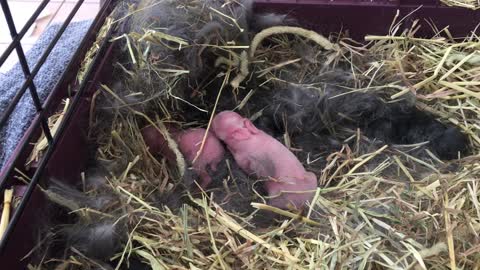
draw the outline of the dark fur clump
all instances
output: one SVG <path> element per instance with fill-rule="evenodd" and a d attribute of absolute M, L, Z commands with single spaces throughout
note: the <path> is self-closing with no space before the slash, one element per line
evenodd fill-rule
<path fill-rule="evenodd" d="M 252 213 L 254 209 L 249 205 L 253 201 L 260 201 L 260 198 L 255 194 L 257 193 L 263 196 L 265 193 L 261 187 L 261 184 L 255 184 L 256 180 L 254 177 L 250 177 L 241 170 L 230 153 L 226 153 L 225 158 L 217 166 L 216 171 L 209 171 L 209 175 L 212 177 L 212 181 L 207 190 L 205 190 L 206 194 L 225 210 L 243 215 L 247 215 Z M 184 176 L 184 181 L 185 189 L 191 192 L 193 196 L 198 196 L 201 192 L 195 182 L 199 177 L 193 170 L 188 169 Z"/>
<path fill-rule="evenodd" d="M 295 136 L 292 136 L 292 147 L 298 151 L 293 151 L 299 159 L 304 165 L 307 170 L 312 172 L 316 174 L 317 176 L 321 174 L 327 164 L 327 159 L 330 154 L 341 150 L 343 143 L 332 136 L 325 134 L 318 134 L 311 132 L 313 133 L 306 133 Z"/>
<path fill-rule="evenodd" d="M 287 132 L 297 144 L 315 149 L 313 142 L 315 135 L 323 140 L 317 140 L 318 144 L 323 143 L 328 151 L 329 140 L 323 136 L 327 134 L 340 141 L 351 135 L 355 129 L 360 128 L 365 135 L 373 139 L 377 139 L 389 144 L 415 144 L 428 142 L 427 147 L 441 159 L 448 160 L 457 158 L 459 154 L 464 156 L 468 151 L 468 143 L 467 136 L 454 126 L 441 123 L 428 113 L 420 110 L 415 106 L 415 102 L 406 99 L 390 103 L 386 102 L 380 96 L 370 93 L 345 93 L 329 85 L 325 91 L 303 88 L 296 86 L 290 86 L 277 90 L 271 97 L 272 102 L 264 109 L 263 114 L 256 122 L 258 126 L 276 137 L 280 136 Z"/>
<path fill-rule="evenodd" d="M 75 248 L 83 254 L 90 258 L 94 258 L 105 262 L 122 249 L 122 244 L 126 237 L 126 228 L 121 228 L 125 225 L 118 223 L 114 220 L 108 219 L 108 220 L 92 222 L 80 222 L 66 227 L 60 231 L 62 236 L 65 237 L 67 245 Z"/>
<path fill-rule="evenodd" d="M 198 206 L 192 205 L 190 199 L 188 198 L 189 194 L 194 197 L 200 198 L 204 192 L 211 200 L 220 206 L 224 210 L 239 216 L 247 217 L 248 223 L 244 224 L 245 226 L 268 227 L 275 222 L 277 215 L 269 211 L 259 211 L 251 206 L 252 202 L 266 203 L 262 198 L 266 196 L 266 193 L 261 182 L 253 176 L 247 175 L 236 163 L 232 155 L 228 152 L 223 159 L 217 166 L 217 171 L 209 171 L 212 181 L 206 190 L 200 190 L 196 182 L 199 178 L 195 171 L 189 168 L 185 172 L 182 183 L 178 183 L 174 189 L 170 191 L 156 194 L 154 199 L 155 203 L 158 207 L 167 207 L 175 213 L 180 214 L 183 204 L 190 204 L 193 208 Z"/>
<path fill-rule="evenodd" d="M 275 93 L 270 101 L 271 105 L 266 108 L 264 115 L 261 121 L 268 121 L 260 125 L 263 126 L 268 126 L 268 122 L 273 121 L 274 126 L 279 130 L 284 131 L 288 131 L 289 134 L 304 134 L 313 132 L 319 129 L 322 122 L 321 115 L 318 110 L 321 100 L 321 95 L 318 91 L 310 90 L 292 86 L 288 90 L 284 89 L 280 89 Z"/>
<path fill-rule="evenodd" d="M 49 201 L 48 210 L 43 218 L 42 230 L 39 234 L 44 238 L 45 248 L 39 248 L 35 257 L 43 256 L 45 252 L 52 258 L 65 259 L 72 255 L 81 254 L 89 258 L 106 269 L 110 269 L 110 258 L 123 249 L 127 236 L 127 225 L 121 217 L 124 211 L 117 203 L 121 200 L 106 187 L 100 176 L 94 176 L 93 181 L 86 180 L 86 186 L 94 186 L 98 189 L 91 189 L 86 192 L 77 187 L 65 184 L 64 181 L 50 179 L 48 188 L 44 191 Z M 59 226 L 52 226 L 52 224 L 63 224 Z M 90 267 L 81 269 L 95 269 Z M 108 213 L 107 216 L 101 213 Z"/>
<path fill-rule="evenodd" d="M 235 212 L 243 215 L 247 215 L 252 213 L 254 209 L 251 207 L 250 203 L 254 201 L 260 201 L 260 199 L 255 192 L 261 195 L 265 195 L 261 187 L 261 183 L 257 183 L 255 178 L 244 173 L 236 163 L 233 157 L 230 153 L 227 153 L 224 161 L 219 164 L 217 170 L 213 175 L 215 180 L 208 192 L 212 192 L 214 201 L 218 203 L 224 209 L 231 212 Z"/>

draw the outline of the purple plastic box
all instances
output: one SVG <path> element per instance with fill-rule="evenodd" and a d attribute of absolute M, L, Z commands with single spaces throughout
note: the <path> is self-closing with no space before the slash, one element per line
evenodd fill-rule
<path fill-rule="evenodd" d="M 399 11 L 399 18 L 402 18 L 421 6 L 419 10 L 410 15 L 403 25 L 404 28 L 409 27 L 413 21 L 417 19 L 430 21 L 440 29 L 448 26 L 451 33 L 456 37 L 462 37 L 468 35 L 480 22 L 480 10 L 475 11 L 462 8 L 457 8 L 445 6 L 438 0 L 322 0 L 256 0 L 256 11 L 285 12 L 299 19 L 302 26 L 316 31 L 327 36 L 330 32 L 339 32 L 347 29 L 351 37 L 359 41 L 363 41 L 365 35 L 386 35 L 397 10 Z M 433 31 L 426 23 L 422 23 L 422 27 L 418 33 L 419 36 L 433 36 Z"/>
<path fill-rule="evenodd" d="M 461 8 L 446 7 L 437 0 L 374 0 L 368 1 L 362 0 L 255 0 L 255 12 L 269 12 L 286 13 L 297 18 L 303 27 L 317 31 L 326 36 L 330 33 L 348 29 L 350 36 L 357 40 L 362 41 L 365 34 L 380 35 L 386 34 L 394 16 L 398 9 L 400 18 L 410 13 L 422 4 L 422 8 L 418 10 L 407 19 L 404 27 L 408 27 L 411 22 L 416 19 L 427 20 L 434 23 L 439 29 L 449 26 L 450 32 L 456 37 L 463 37 L 467 35 L 473 30 L 478 31 L 476 27 L 480 20 L 480 12 Z M 80 174 L 86 167 L 87 156 L 86 137 L 88 125 L 90 102 L 93 92 L 97 90 L 100 83 L 107 81 L 110 76 L 112 64 L 110 60 L 112 46 L 108 46 L 94 68 L 88 82 L 87 87 L 77 106 L 72 108 L 73 116 L 70 122 L 66 123 L 66 128 L 44 172 L 44 176 L 55 177 L 72 183 L 80 180 Z M 36 244 L 36 240 L 34 236 L 36 225 L 42 217 L 45 201 L 41 192 L 36 189 L 9 240 L 6 251 L 0 255 L 1 269 L 13 270 L 18 269 L 26 269 L 29 260 L 21 260 Z M 52 100 L 48 109 L 49 113 L 53 113 L 57 110 L 62 98 L 66 97 L 69 89 L 76 89 L 75 78 L 79 65 L 84 58 L 86 52 L 95 41 L 96 33 L 103 23 L 114 4 L 112 0 L 107 0 L 95 22 L 71 63 L 66 69 L 65 75 L 48 98 Z M 28 147 L 22 152 L 17 151 L 20 157 L 16 165 L 20 170 L 25 170 L 25 161 L 33 147 Z M 34 143 L 40 135 L 40 130 L 30 128 L 24 137 L 24 141 L 32 133 L 30 143 Z M 433 31 L 424 23 L 419 35 L 427 37 L 433 35 Z M 9 185 L 19 185 L 23 184 L 16 181 L 13 174 L 7 178 Z M 33 176 L 33 169 L 26 173 Z"/>

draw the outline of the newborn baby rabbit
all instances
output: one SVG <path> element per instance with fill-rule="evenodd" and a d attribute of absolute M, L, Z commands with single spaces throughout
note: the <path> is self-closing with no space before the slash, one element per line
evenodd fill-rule
<path fill-rule="evenodd" d="M 252 174 L 258 177 L 264 177 L 269 179 L 265 183 L 265 188 L 270 198 L 269 204 L 276 207 L 286 209 L 293 207 L 300 208 L 308 201 L 312 200 L 314 192 L 317 187 L 317 178 L 313 173 L 307 172 L 297 157 L 278 141 L 269 135 L 255 127 L 251 121 L 232 111 L 223 111 L 213 118 L 212 129 L 216 136 L 225 143 L 232 154 L 239 167 L 247 173 Z"/>
<path fill-rule="evenodd" d="M 223 159 L 225 152 L 224 148 L 220 141 L 210 132 L 208 132 L 206 138 L 204 146 L 201 152 L 197 154 L 201 149 L 202 141 L 207 130 L 200 128 L 190 129 L 180 133 L 176 138 L 180 150 L 188 162 L 193 165 L 194 171 L 199 175 L 201 182 L 200 184 L 202 188 L 205 188 L 213 181 L 207 169 L 213 172 L 217 170 L 218 165 Z"/>
<path fill-rule="evenodd" d="M 170 128 L 170 130 L 174 139 L 177 143 L 180 151 L 184 156 L 187 162 L 192 165 L 194 172 L 200 177 L 200 186 L 205 189 L 212 181 L 209 171 L 216 172 L 218 164 L 223 160 L 225 152 L 224 148 L 220 141 L 210 132 L 208 132 L 203 149 L 197 158 L 197 154 L 201 147 L 206 130 L 201 128 L 194 128 L 183 131 L 177 131 L 176 129 Z M 148 126 L 142 129 L 142 135 L 152 154 L 160 154 L 167 158 L 170 162 L 175 162 L 175 155 L 168 145 L 163 135 L 152 126 Z"/>

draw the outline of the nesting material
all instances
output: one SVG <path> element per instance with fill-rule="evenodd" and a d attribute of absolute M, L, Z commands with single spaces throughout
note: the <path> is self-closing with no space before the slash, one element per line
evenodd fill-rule
<path fill-rule="evenodd" d="M 449 6 L 459 7 L 466 8 L 474 10 L 476 10 L 480 8 L 480 2 L 477 0 L 441 0 L 441 2 Z"/>
<path fill-rule="evenodd" d="M 128 269 L 205 269 L 472 269 L 479 266 L 478 247 L 480 224 L 480 206 L 479 199 L 480 99 L 479 38 L 474 35 L 463 40 L 453 40 L 446 28 L 431 39 L 415 38 L 418 24 L 401 33 L 401 21 L 397 17 L 387 36 L 366 36 L 367 44 L 360 44 L 341 34 L 323 37 L 300 28 L 284 15 L 252 14 L 249 1 L 142 1 L 138 6 L 120 3 L 126 12 L 114 20 L 119 30 L 111 40 L 118 46 L 113 61 L 115 71 L 112 80 L 100 88 L 92 105 L 90 139 L 98 148 L 92 152 L 92 163 L 103 171 L 99 175 L 86 173 L 83 184 L 73 188 L 48 188 L 49 196 L 75 216 L 61 231 L 59 240 L 78 244 L 64 250 L 42 254 L 38 269 Z M 224 110 L 234 110 L 285 145 L 318 179 L 318 188 L 304 211 L 286 211 L 267 205 L 261 179 L 245 175 L 228 153 L 207 188 L 188 184 L 200 178 L 188 166 L 166 126 L 210 129 L 214 114 Z M 175 159 L 149 152 L 141 130 L 150 124 L 168 140 Z M 92 252 L 92 240 L 104 237 L 102 247 L 120 247 L 109 254 Z M 448 148 L 448 156 L 438 157 L 443 146 Z M 110 198 L 103 203 L 93 203 L 99 198 Z"/>
<path fill-rule="evenodd" d="M 8 189 L 4 191 L 4 199 L 3 203 L 2 212 L 0 223 L 0 238 L 2 238 L 6 230 L 9 223 L 10 216 L 11 204 L 13 197 L 13 189 Z"/>
<path fill-rule="evenodd" d="M 70 104 L 70 99 L 67 98 L 64 102 L 63 109 L 60 113 L 53 115 L 48 118 L 48 125 L 53 137 L 62 123 L 65 114 L 69 108 Z M 30 165 L 31 163 L 35 163 L 39 161 L 41 156 L 45 150 L 48 146 L 48 140 L 43 132 L 38 141 L 35 145 L 33 149 L 27 162 L 27 165 Z"/>

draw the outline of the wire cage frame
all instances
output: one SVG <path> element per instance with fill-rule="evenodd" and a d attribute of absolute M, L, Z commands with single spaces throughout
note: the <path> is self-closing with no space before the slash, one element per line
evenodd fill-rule
<path fill-rule="evenodd" d="M 32 142 L 36 141 L 42 132 L 47 140 L 48 145 L 35 168 L 31 172 L 33 176 L 21 193 L 20 199 L 16 207 L 12 208 L 9 222 L 0 240 L 0 257 L 4 258 L 7 248 L 11 248 L 12 235 L 28 204 L 60 139 L 65 132 L 67 124 L 70 120 L 93 74 L 94 67 L 101 57 L 101 52 L 105 50 L 107 42 L 105 39 L 98 52 L 85 74 L 84 80 L 75 87 L 75 91 L 70 108 L 65 114 L 62 122 L 54 135 L 48 124 L 48 118 L 63 97 L 67 96 L 66 90 L 64 86 L 67 82 L 68 73 L 76 75 L 79 64 L 83 59 L 86 51 L 91 45 L 95 39 L 96 33 L 111 10 L 111 0 L 101 0 L 100 9 L 72 57 L 47 97 L 44 102 L 41 101 L 34 80 L 41 68 L 83 4 L 86 0 L 78 0 L 73 7 L 55 35 L 33 67 L 29 67 L 21 41 L 51 0 L 43 0 L 36 9 L 21 29 L 17 29 L 14 23 L 14 18 L 7 0 L 0 0 L 2 10 L 12 40 L 0 57 L 0 66 L 4 65 L 9 56 L 15 52 L 18 58 L 18 62 L 23 72 L 24 78 L 23 83 L 4 110 L 0 112 L 0 129 L 4 128 L 19 102 L 26 94 L 30 95 L 36 112 L 30 125 L 12 154 L 0 172 L 0 193 L 2 198 L 5 191 L 16 184 L 14 174 L 20 164 L 24 164 L 25 154 Z"/>

